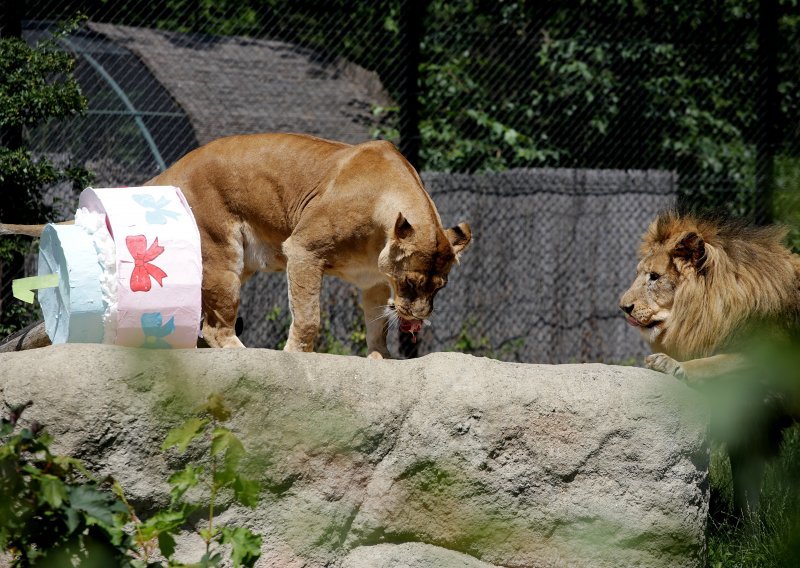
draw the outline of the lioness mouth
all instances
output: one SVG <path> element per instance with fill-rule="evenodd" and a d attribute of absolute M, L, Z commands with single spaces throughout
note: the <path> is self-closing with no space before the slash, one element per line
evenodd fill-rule
<path fill-rule="evenodd" d="M 416 343 L 416 333 L 420 331 L 423 326 L 423 321 L 419 320 L 407 320 L 403 318 L 400 318 L 399 330 L 402 332 L 411 334 L 413 344 Z"/>

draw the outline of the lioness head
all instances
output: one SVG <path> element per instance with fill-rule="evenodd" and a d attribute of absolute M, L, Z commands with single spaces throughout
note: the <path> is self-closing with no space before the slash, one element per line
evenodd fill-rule
<path fill-rule="evenodd" d="M 633 283 L 620 299 L 620 307 L 626 315 L 628 324 L 639 328 L 646 340 L 653 344 L 664 334 L 670 325 L 676 297 L 687 282 L 694 281 L 705 270 L 710 247 L 699 232 L 698 228 L 685 220 L 671 215 L 663 215 L 652 223 L 644 237 L 640 252 L 640 261 L 637 266 L 637 274 Z"/>
<path fill-rule="evenodd" d="M 392 237 L 381 255 L 379 262 L 382 271 L 387 277 L 393 292 L 393 309 L 398 317 L 401 331 L 414 333 L 420 330 L 424 320 L 433 312 L 433 303 L 436 293 L 446 285 L 450 269 L 471 241 L 471 231 L 466 222 L 445 230 L 438 226 L 413 227 L 401 212 L 395 224 Z"/>

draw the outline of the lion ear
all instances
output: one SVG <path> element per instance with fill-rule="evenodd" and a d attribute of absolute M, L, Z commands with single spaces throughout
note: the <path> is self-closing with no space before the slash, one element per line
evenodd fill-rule
<path fill-rule="evenodd" d="M 394 229 L 394 234 L 395 238 L 400 240 L 405 239 L 409 237 L 413 234 L 414 230 L 412 226 L 400 211 L 397 218 Z"/>
<path fill-rule="evenodd" d="M 700 270 L 703 266 L 706 260 L 706 244 L 702 237 L 696 232 L 690 231 L 681 235 L 673 248 L 672 253 L 673 258 L 681 260 L 692 265 L 695 269 Z"/>
<path fill-rule="evenodd" d="M 462 222 L 455 227 L 446 229 L 445 233 L 453 249 L 453 251 L 457 259 L 462 252 L 467 248 L 471 241 L 471 229 L 467 223 Z"/>

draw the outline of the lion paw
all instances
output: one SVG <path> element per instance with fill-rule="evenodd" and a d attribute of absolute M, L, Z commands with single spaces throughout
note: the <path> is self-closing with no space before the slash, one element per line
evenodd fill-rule
<path fill-rule="evenodd" d="M 645 364 L 650 369 L 675 376 L 675 377 L 685 381 L 687 378 L 685 371 L 682 366 L 681 363 L 665 354 L 661 353 L 656 353 L 650 355 L 645 358 Z"/>
<path fill-rule="evenodd" d="M 381 353 L 380 351 L 374 350 L 376 351 L 371 351 L 367 356 L 367 358 L 372 359 L 378 360 L 385 359 L 391 359 L 390 355 L 387 353 Z"/>

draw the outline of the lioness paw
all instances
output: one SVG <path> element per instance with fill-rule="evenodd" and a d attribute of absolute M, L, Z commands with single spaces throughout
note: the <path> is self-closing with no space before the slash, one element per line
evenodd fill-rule
<path fill-rule="evenodd" d="M 381 359 L 390 359 L 391 357 L 386 352 L 385 354 L 378 351 L 371 351 L 367 356 L 367 358 L 372 359 L 380 360 Z"/>
<path fill-rule="evenodd" d="M 650 355 L 645 358 L 645 363 L 647 367 L 653 370 L 672 375 L 680 379 L 685 381 L 687 378 L 685 371 L 680 363 L 676 360 L 663 353 L 656 353 Z"/>

